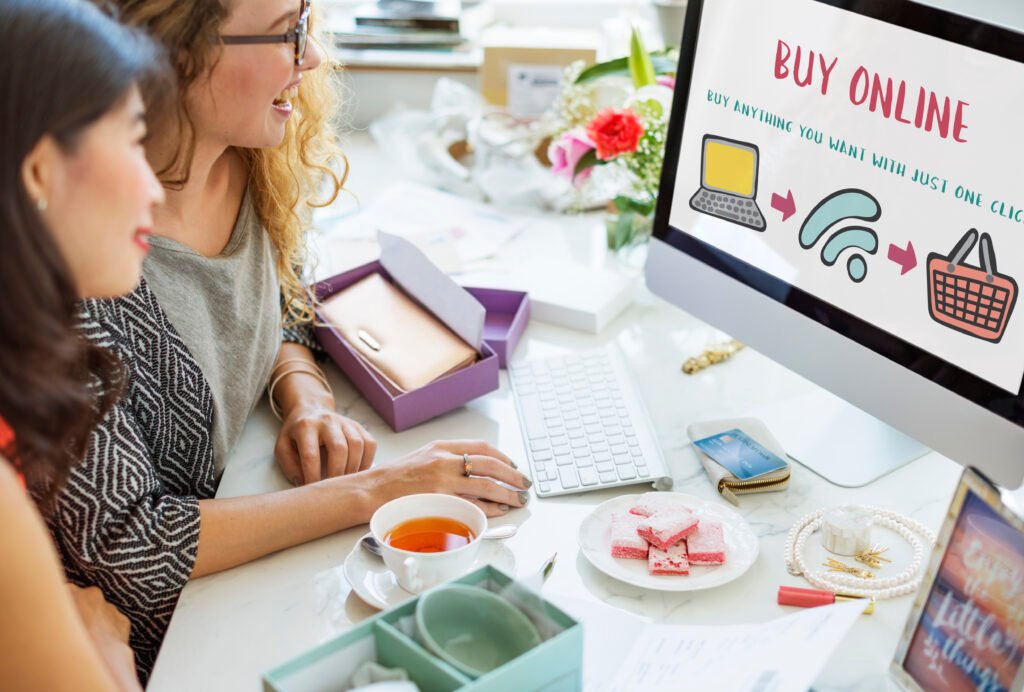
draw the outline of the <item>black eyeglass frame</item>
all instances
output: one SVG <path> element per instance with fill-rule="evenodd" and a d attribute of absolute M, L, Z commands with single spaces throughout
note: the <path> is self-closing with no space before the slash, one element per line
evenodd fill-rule
<path fill-rule="evenodd" d="M 308 31 L 311 8 L 311 0 L 303 0 L 299 18 L 295 28 L 283 34 L 259 35 L 243 35 L 221 36 L 220 41 L 225 45 L 245 45 L 287 43 L 295 43 L 295 66 L 302 66 L 308 42 Z"/>

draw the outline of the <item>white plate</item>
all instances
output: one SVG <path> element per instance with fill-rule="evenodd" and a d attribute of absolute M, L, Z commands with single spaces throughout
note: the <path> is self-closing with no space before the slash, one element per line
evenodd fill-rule
<path fill-rule="evenodd" d="M 722 522 L 726 548 L 726 563 L 720 566 L 690 566 L 690 575 L 649 575 L 647 560 L 615 558 L 610 555 L 610 517 L 616 513 L 626 513 L 635 505 L 638 495 L 619 496 L 603 503 L 584 519 L 578 533 L 578 542 L 585 556 L 597 569 L 614 578 L 635 586 L 660 591 L 691 591 L 717 587 L 738 578 L 755 562 L 759 551 L 758 539 L 746 521 L 735 511 L 726 505 L 707 501 L 688 494 L 663 492 L 658 495 L 676 498 L 680 504 L 706 518 Z"/>
<path fill-rule="evenodd" d="M 369 605 L 381 610 L 385 610 L 416 596 L 398 585 L 393 573 L 388 570 L 383 560 L 362 548 L 358 541 L 344 562 L 344 574 L 357 595 Z M 487 564 L 493 565 L 507 574 L 515 576 L 516 563 L 515 556 L 502 540 L 484 540 L 480 547 L 477 559 L 467 573 Z"/>

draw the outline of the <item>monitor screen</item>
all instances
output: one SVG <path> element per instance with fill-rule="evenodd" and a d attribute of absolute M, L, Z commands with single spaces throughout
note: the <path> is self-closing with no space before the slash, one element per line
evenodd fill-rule
<path fill-rule="evenodd" d="M 1019 135 L 1024 92 L 1024 39 L 1017 33 L 911 3 L 880 0 L 777 0 L 767 3 L 744 0 L 694 0 L 684 38 L 655 235 L 680 250 L 900 364 L 1022 425 L 1024 421 L 1019 397 L 1024 379 L 1024 320 L 1017 296 L 1024 271 L 1024 141 Z"/>

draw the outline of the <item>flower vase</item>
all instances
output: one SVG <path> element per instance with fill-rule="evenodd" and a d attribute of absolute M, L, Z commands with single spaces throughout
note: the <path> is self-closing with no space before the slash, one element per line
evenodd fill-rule
<path fill-rule="evenodd" d="M 608 248 L 622 262 L 628 266 L 636 268 L 643 266 L 646 259 L 647 245 L 653 231 L 654 213 L 645 214 L 635 210 L 627 209 L 621 211 L 613 207 L 604 219 Z"/>

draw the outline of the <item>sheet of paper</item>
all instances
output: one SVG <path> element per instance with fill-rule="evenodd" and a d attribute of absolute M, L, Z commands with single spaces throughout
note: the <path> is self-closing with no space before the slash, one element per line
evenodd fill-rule
<path fill-rule="evenodd" d="M 864 602 L 850 601 L 829 606 L 811 608 L 759 625 L 716 626 L 650 625 L 645 628 L 610 684 L 603 688 L 603 692 L 623 692 L 640 689 L 650 692 L 674 692 L 681 689 L 708 690 L 729 690 L 735 692 L 804 692 L 809 689 L 831 655 L 863 611 Z"/>
<path fill-rule="evenodd" d="M 406 239 L 382 232 L 378 235 L 381 251 L 381 263 L 394 280 L 410 295 L 416 299 L 464 340 L 479 351 L 481 347 L 486 310 L 480 303 L 429 261 L 423 252 Z"/>
<path fill-rule="evenodd" d="M 493 256 L 531 222 L 530 218 L 506 213 L 488 205 L 415 183 L 399 182 L 379 194 L 371 205 L 359 212 L 340 216 L 325 212 L 318 214 L 314 220 L 325 236 L 325 250 L 335 241 L 354 241 L 375 242 L 378 230 L 406 238 L 413 242 L 447 273 L 459 272 L 467 265 Z"/>

